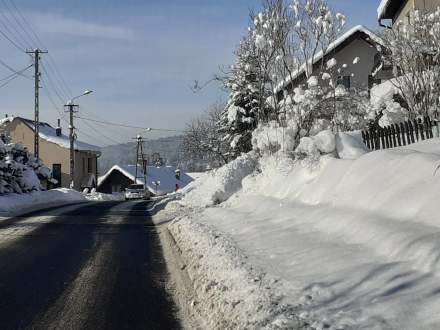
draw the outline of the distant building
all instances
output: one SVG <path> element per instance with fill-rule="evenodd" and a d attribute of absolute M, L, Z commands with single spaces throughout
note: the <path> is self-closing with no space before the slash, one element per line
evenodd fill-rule
<path fill-rule="evenodd" d="M 140 166 L 138 169 L 138 178 L 135 183 L 136 169 L 136 165 L 125 165 L 123 166 L 115 165 L 105 174 L 99 178 L 98 187 L 98 192 L 110 194 L 116 192 L 122 192 L 131 184 L 145 184 L 148 190 L 154 195 L 162 195 L 176 191 L 176 185 L 180 188 L 184 187 L 192 181 L 194 180 L 185 173 L 172 166 L 162 166 L 158 167 L 154 166 L 147 166 L 145 176 Z"/>
<path fill-rule="evenodd" d="M 313 70 L 312 75 L 319 77 L 319 84 L 324 87 L 329 83 L 323 80 L 319 76 L 322 64 L 333 58 L 341 65 L 346 63 L 347 69 L 346 68 L 347 75 L 339 77 L 339 82 L 347 88 L 355 87 L 366 90 L 372 88 L 374 84 L 378 84 L 383 80 L 390 78 L 390 73 L 382 71 L 378 74 L 375 70 L 381 62 L 380 49 L 382 42 L 378 36 L 364 26 L 359 25 L 351 29 L 342 35 L 329 46 L 324 54 L 322 51 L 313 58 Z M 286 93 L 291 94 L 295 87 L 307 83 L 307 78 L 304 64 L 300 69 L 293 73 L 278 89 L 277 98 L 279 100 L 283 99 Z M 355 58 L 359 58 L 358 63 L 353 63 Z"/>
<path fill-rule="evenodd" d="M 379 24 L 385 26 L 384 20 L 391 20 L 391 26 L 394 26 L 397 22 L 401 21 L 404 23 L 410 22 L 411 18 L 411 14 L 414 10 L 418 10 L 424 12 L 430 12 L 436 10 L 436 8 L 440 6 L 440 0 L 382 0 L 378 8 L 378 16 Z"/>
<path fill-rule="evenodd" d="M 52 169 L 53 176 L 58 182 L 57 187 L 70 187 L 70 141 L 68 136 L 63 135 L 60 127 L 55 128 L 47 123 L 40 122 L 39 130 L 40 158 L 46 166 Z M 75 168 L 74 189 L 81 190 L 85 188 L 89 188 L 96 187 L 97 183 L 98 170 L 98 157 L 101 155 L 99 147 L 78 141 L 75 141 L 74 147 L 75 151 L 74 156 Z M 34 121 L 19 117 L 10 117 L 1 120 L 2 131 L 10 136 L 12 143 L 22 143 L 32 153 L 34 149 Z"/>

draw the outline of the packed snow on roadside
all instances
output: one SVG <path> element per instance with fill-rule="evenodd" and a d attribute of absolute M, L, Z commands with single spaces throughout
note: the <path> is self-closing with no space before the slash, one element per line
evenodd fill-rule
<path fill-rule="evenodd" d="M 217 176 L 206 176 L 185 190 L 181 201 L 170 203 L 165 211 L 180 215 L 169 227 L 187 261 L 187 270 L 195 282 L 198 297 L 208 311 L 207 320 L 213 328 L 231 327 L 296 328 L 299 324 L 318 329 L 440 329 L 440 224 L 438 220 L 438 192 L 440 188 L 440 139 L 426 141 L 395 149 L 352 155 L 351 159 L 339 159 L 331 155 L 323 155 L 314 163 L 290 160 L 279 155 L 246 162 L 242 159 L 230 166 L 216 171 Z M 223 191 L 219 204 L 213 202 L 216 190 Z M 220 316 L 229 319 L 229 323 L 221 323 Z M 332 147 L 332 140 L 325 138 L 327 145 Z"/>
<path fill-rule="evenodd" d="M 28 212 L 46 207 L 51 207 L 51 206 L 67 204 L 73 202 L 87 201 L 86 197 L 81 193 L 74 190 L 63 188 L 44 191 L 36 191 L 25 194 L 11 194 L 0 196 L 0 216 L 8 216 L 23 212 Z"/>

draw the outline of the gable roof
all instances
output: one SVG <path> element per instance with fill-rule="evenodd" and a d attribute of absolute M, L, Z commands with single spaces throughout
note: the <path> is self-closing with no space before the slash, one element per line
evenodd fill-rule
<path fill-rule="evenodd" d="M 160 184 L 157 188 L 157 194 L 162 195 L 168 193 L 174 192 L 177 183 L 181 189 L 182 188 L 194 180 L 181 170 L 179 181 L 175 177 L 175 172 L 177 168 L 172 166 L 163 166 L 159 167 L 153 166 L 147 166 L 146 180 L 138 178 L 135 183 L 145 184 L 149 191 L 156 194 L 156 186 L 152 183 L 160 180 Z M 103 184 L 113 171 L 118 171 L 134 182 L 136 173 L 136 165 L 115 165 L 105 174 L 99 178 L 98 187 Z M 141 167 L 138 167 L 138 176 L 145 176 Z"/>
<path fill-rule="evenodd" d="M 365 41 L 372 43 L 382 45 L 384 44 L 383 40 L 378 36 L 367 28 L 361 25 L 359 25 L 350 29 L 344 33 L 340 36 L 328 46 L 325 52 L 322 50 L 315 55 L 313 59 L 313 65 L 317 64 L 317 63 L 323 59 L 323 57 L 329 56 L 331 52 L 338 52 L 349 44 L 353 40 L 358 36 L 362 37 Z M 285 88 L 288 84 L 296 80 L 306 73 L 306 62 L 301 67 L 290 75 L 285 78 L 285 80 L 276 87 L 276 93 L 278 93 L 281 89 Z"/>
<path fill-rule="evenodd" d="M 47 123 L 43 122 L 39 122 L 39 137 L 45 140 L 56 144 L 66 149 L 70 149 L 70 141 L 69 137 L 65 135 L 57 136 L 56 129 Z M 101 153 L 101 148 L 97 146 L 75 140 L 74 145 L 74 149 L 77 151 L 85 151 L 97 153 Z M 34 122 L 35 121 L 20 117 L 9 117 L 0 121 L 0 125 L 2 125 L 13 121 L 18 120 L 22 122 L 34 132 L 35 126 Z"/>

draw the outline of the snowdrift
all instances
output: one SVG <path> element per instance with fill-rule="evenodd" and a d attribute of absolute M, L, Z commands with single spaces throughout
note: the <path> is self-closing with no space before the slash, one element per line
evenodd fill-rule
<path fill-rule="evenodd" d="M 231 198 L 217 207 L 201 209 L 184 218 L 184 226 L 175 221 L 169 228 L 181 241 L 186 239 L 185 247 L 191 246 L 197 254 L 199 238 L 191 237 L 191 226 L 196 226 L 198 233 L 204 228 L 205 235 L 218 237 L 235 242 L 238 250 L 223 251 L 233 260 L 240 252 L 242 264 L 227 269 L 229 276 L 237 281 L 235 285 L 249 288 L 251 284 L 235 275 L 250 267 L 272 281 L 269 285 L 280 306 L 286 306 L 286 319 L 280 318 L 269 304 L 262 302 L 259 308 L 275 318 L 280 328 L 288 328 L 292 309 L 303 322 L 316 328 L 347 329 L 440 329 L 440 284 L 440 224 L 437 192 L 440 188 L 440 139 L 434 139 L 405 147 L 368 153 L 356 159 L 341 159 L 325 156 L 315 163 L 297 162 L 281 157 L 265 158 L 260 161 L 260 173 L 238 178 L 240 182 Z M 200 183 L 182 199 L 186 204 L 192 205 L 189 200 L 212 192 L 206 183 Z M 202 264 L 206 259 L 211 264 L 225 265 L 225 257 L 209 248 L 203 253 Z M 222 276 L 222 267 L 211 266 L 208 274 L 212 280 Z M 254 309 L 238 303 L 237 307 L 245 315 Z M 197 264 L 197 255 L 191 258 Z"/>

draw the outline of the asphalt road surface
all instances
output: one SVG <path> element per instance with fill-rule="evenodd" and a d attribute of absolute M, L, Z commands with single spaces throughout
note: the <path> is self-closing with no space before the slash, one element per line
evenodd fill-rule
<path fill-rule="evenodd" d="M 148 202 L 101 202 L 46 210 L 0 222 L 0 329 L 180 329 L 175 306 L 166 291 L 167 273 L 156 228 L 147 214 Z"/>

